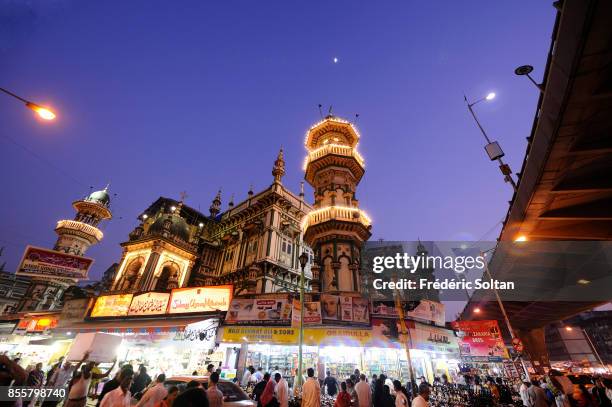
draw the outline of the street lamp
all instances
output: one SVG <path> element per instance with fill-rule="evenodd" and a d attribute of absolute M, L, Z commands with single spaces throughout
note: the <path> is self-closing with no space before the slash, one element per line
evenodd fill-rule
<path fill-rule="evenodd" d="M 530 81 L 536 86 L 541 93 L 545 92 L 544 91 L 544 88 L 542 84 L 538 84 L 531 76 L 530 73 L 534 70 L 533 66 L 528 65 L 524 65 L 515 69 L 514 73 L 518 76 L 527 76 Z"/>
<path fill-rule="evenodd" d="M 25 104 L 25 106 L 37 113 L 41 118 L 48 121 L 56 119 L 56 114 L 49 109 L 27 100 L 3 88 L 0 88 L 0 91 L 19 100 Z"/>
<path fill-rule="evenodd" d="M 464 94 L 464 99 L 468 109 L 488 144 L 484 147 L 491 161 L 498 161 L 500 170 L 504 176 L 505 182 L 510 183 L 516 192 L 517 186 L 511 174 L 512 172 L 509 166 L 502 161 L 504 153 L 497 141 L 491 141 L 485 131 L 474 112 L 473 106 L 482 101 L 491 101 L 496 97 L 496 93 L 490 92 L 490 93 L 474 102 L 470 103 Z"/>
<path fill-rule="evenodd" d="M 296 390 L 302 386 L 303 382 L 303 369 L 302 365 L 303 345 L 303 339 L 304 331 L 303 327 L 304 311 L 304 295 L 305 273 L 305 268 L 308 262 L 309 258 L 308 254 L 306 252 L 302 252 L 299 257 L 299 262 L 301 267 L 300 280 L 300 312 L 299 335 L 298 362 L 298 371 L 295 388 Z"/>

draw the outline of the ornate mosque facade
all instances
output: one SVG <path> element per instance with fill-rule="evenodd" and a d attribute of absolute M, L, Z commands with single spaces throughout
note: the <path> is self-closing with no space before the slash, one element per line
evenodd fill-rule
<path fill-rule="evenodd" d="M 124 252 L 110 284 L 110 293 L 161 291 L 192 286 L 233 284 L 235 295 L 260 295 L 299 292 L 300 263 L 298 257 L 304 251 L 310 256 L 306 270 L 306 291 L 328 293 L 353 293 L 358 295 L 361 290 L 360 259 L 361 244 L 370 237 L 371 221 L 358 207 L 356 188 L 364 173 L 364 161 L 356 149 L 360 135 L 351 123 L 334 116 L 329 116 L 310 128 L 306 136 L 305 180 L 314 188 L 314 206 L 306 202 L 302 186 L 300 193 L 294 194 L 281 183 L 286 170 L 282 149 L 278 154 L 272 170 L 273 184 L 256 194 L 250 189 L 247 199 L 235 204 L 232 199 L 223 212 L 221 191 L 213 199 L 207 215 L 185 204 L 184 199 L 159 198 L 138 217 L 139 222 L 122 245 Z"/>

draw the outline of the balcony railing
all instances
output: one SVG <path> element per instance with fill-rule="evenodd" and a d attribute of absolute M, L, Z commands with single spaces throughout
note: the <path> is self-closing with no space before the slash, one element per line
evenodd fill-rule
<path fill-rule="evenodd" d="M 326 222 L 332 220 L 336 220 L 354 222 L 358 222 L 367 227 L 371 226 L 371 220 L 363 211 L 358 208 L 334 206 L 318 209 L 317 209 L 309 213 L 304 219 L 302 225 L 302 230 L 305 231 L 310 226 Z"/>
<path fill-rule="evenodd" d="M 355 148 L 349 146 L 337 144 L 328 144 L 311 151 L 307 156 L 304 165 L 305 168 L 309 163 L 321 158 L 326 155 L 337 155 L 349 157 L 353 157 L 362 167 L 365 167 L 365 163 L 363 158 Z"/>
<path fill-rule="evenodd" d="M 89 225 L 82 222 L 71 220 L 61 220 L 57 222 L 56 229 L 65 228 L 83 232 L 84 233 L 93 236 L 98 240 L 101 240 L 103 237 L 103 232 L 97 228 Z"/>

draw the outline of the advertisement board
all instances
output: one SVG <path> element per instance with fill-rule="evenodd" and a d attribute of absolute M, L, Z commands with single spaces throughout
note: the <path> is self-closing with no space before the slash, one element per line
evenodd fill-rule
<path fill-rule="evenodd" d="M 359 297 L 354 297 L 350 296 L 323 294 L 321 297 L 321 307 L 322 319 L 324 323 L 328 323 L 354 325 L 369 325 L 369 304 L 367 299 Z"/>
<path fill-rule="evenodd" d="M 119 294 L 115 295 L 98 296 L 90 316 L 94 318 L 99 317 L 112 317 L 127 316 L 132 299 L 132 294 Z"/>
<path fill-rule="evenodd" d="M 427 300 L 421 300 L 418 306 L 412 311 L 405 310 L 405 317 L 412 318 L 428 322 L 432 322 L 439 326 L 445 326 L 445 308 L 444 304 L 438 302 Z M 374 301 L 373 303 L 372 316 L 379 318 L 397 318 L 398 316 L 397 310 L 393 301 Z"/>
<path fill-rule="evenodd" d="M 222 286 L 213 286 L 186 288 L 176 289 L 172 290 L 168 312 L 170 314 L 219 311 L 228 311 L 232 298 L 233 286 L 229 285 Z"/>
<path fill-rule="evenodd" d="M 452 323 L 452 327 L 457 331 L 460 338 L 460 352 L 462 357 L 468 360 L 477 361 L 500 362 L 504 359 L 508 359 L 509 357 L 507 350 L 504 344 L 498 324 L 497 320 L 484 320 L 480 321 L 456 321 Z"/>
<path fill-rule="evenodd" d="M 84 319 L 89 308 L 92 298 L 79 298 L 77 299 L 72 299 L 64 301 L 64 305 L 61 312 L 58 323 L 58 327 L 67 326 L 75 322 L 82 322 Z"/>
<path fill-rule="evenodd" d="M 27 317 L 21 320 L 17 325 L 15 329 L 15 333 L 27 333 L 44 332 L 50 329 L 56 328 L 58 321 L 57 316 L 49 315 L 50 316 L 31 317 Z"/>
<path fill-rule="evenodd" d="M 225 319 L 225 324 L 232 324 L 251 325 L 255 324 L 262 325 L 289 325 L 291 317 L 291 304 L 285 299 L 233 299 L 231 303 Z"/>
<path fill-rule="evenodd" d="M 169 293 L 150 292 L 142 294 L 133 297 L 128 311 L 128 315 L 132 316 L 154 315 L 165 314 L 167 309 L 168 304 L 170 297 Z"/>
<path fill-rule="evenodd" d="M 322 323 L 321 310 L 321 302 L 304 302 L 304 325 L 319 325 Z M 292 319 L 292 326 L 297 327 L 299 326 L 301 313 L 300 314 L 301 305 L 299 300 L 293 300 Z"/>
<path fill-rule="evenodd" d="M 26 276 L 47 279 L 62 278 L 66 278 L 78 280 L 88 278 L 88 271 L 93 263 L 93 259 L 73 255 L 53 250 L 45 249 L 31 246 L 27 246 L 17 271 L 16 274 Z"/>

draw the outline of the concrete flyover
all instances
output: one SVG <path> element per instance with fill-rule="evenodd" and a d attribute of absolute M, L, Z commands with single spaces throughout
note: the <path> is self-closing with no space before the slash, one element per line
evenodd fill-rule
<path fill-rule="evenodd" d="M 612 23 L 612 2 L 607 0 L 566 0 L 552 3 L 558 9 L 540 97 L 519 178 L 518 188 L 513 197 L 499 240 L 503 242 L 511 242 L 522 236 L 531 241 L 612 241 Z M 544 327 L 548 324 L 571 316 L 606 302 L 599 298 L 589 300 L 583 298 L 575 301 L 503 301 L 516 332 L 522 339 L 536 367 L 546 365 L 548 361 L 544 344 Z M 490 293 L 477 292 L 465 308 L 462 317 L 466 319 L 498 319 L 505 328 L 500 310 Z M 484 312 L 477 315 L 472 311 L 479 306 Z M 491 263 L 500 262 L 494 253 Z"/>

